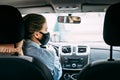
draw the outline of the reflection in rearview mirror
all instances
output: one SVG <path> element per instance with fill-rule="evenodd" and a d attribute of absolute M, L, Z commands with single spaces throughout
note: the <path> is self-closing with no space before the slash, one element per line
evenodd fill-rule
<path fill-rule="evenodd" d="M 61 23 L 80 23 L 81 22 L 81 18 L 78 16 L 73 16 L 69 15 L 67 16 L 58 16 L 58 22 Z"/>

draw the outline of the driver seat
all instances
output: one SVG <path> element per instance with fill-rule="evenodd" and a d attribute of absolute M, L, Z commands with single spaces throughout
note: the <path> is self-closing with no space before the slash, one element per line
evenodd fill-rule
<path fill-rule="evenodd" d="M 113 46 L 120 46 L 120 27 L 119 29 L 120 25 L 120 3 L 115 3 L 117 4 L 113 4 L 110 6 L 108 8 L 105 15 L 104 22 L 103 36 L 105 43 L 109 45 L 110 47 L 110 56 L 108 60 L 98 61 L 91 63 L 84 67 L 84 69 L 80 71 L 78 78 L 78 80 L 120 80 L 120 60 L 117 60 L 113 59 Z"/>
<path fill-rule="evenodd" d="M 52 74 L 51 73 L 49 69 L 41 62 L 39 61 L 38 63 L 37 59 L 34 58 L 29 56 L 19 55 L 17 54 L 21 53 L 22 55 L 22 53 L 21 49 L 19 53 L 16 48 L 22 47 L 22 42 L 24 38 L 24 27 L 22 19 L 22 16 L 18 9 L 12 6 L 8 5 L 0 5 L 0 80 L 53 80 Z"/>

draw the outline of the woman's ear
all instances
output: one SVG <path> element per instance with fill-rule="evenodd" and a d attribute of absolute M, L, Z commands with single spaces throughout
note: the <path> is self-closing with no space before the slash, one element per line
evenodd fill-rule
<path fill-rule="evenodd" d="M 34 32 L 33 34 L 35 38 L 39 38 L 39 33 L 38 32 Z"/>
<path fill-rule="evenodd" d="M 34 32 L 33 34 L 35 38 L 41 38 L 43 36 L 38 32 Z"/>

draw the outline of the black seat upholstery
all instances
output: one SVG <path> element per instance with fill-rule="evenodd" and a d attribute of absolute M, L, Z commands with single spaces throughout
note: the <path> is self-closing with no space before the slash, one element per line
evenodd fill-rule
<path fill-rule="evenodd" d="M 50 70 L 42 63 L 37 61 L 37 59 L 32 58 L 34 57 L 24 56 L 0 56 L 0 80 L 53 80 Z M 24 36 L 24 26 L 22 20 L 22 16 L 18 9 L 12 6 L 6 5 L 0 5 L 0 45 L 3 44 L 13 44 L 17 43 L 22 40 L 23 40 Z"/>
<path fill-rule="evenodd" d="M 120 27 L 119 29 L 120 25 L 120 3 L 115 3 L 117 4 L 111 4 L 113 5 L 109 6 L 106 12 L 104 22 L 103 37 L 106 44 L 110 45 L 110 57 L 109 59 L 105 61 L 106 60 L 102 61 L 97 61 L 93 63 L 91 63 L 84 67 L 84 69 L 79 73 L 78 80 L 120 80 L 120 60 L 117 60 L 113 59 L 112 53 L 113 47 L 114 46 L 120 46 Z"/>
<path fill-rule="evenodd" d="M 39 65 L 37 66 L 36 62 L 37 61 L 32 58 L 33 57 L 23 56 L 19 56 L 21 57 L 15 56 L 10 56 L 12 57 L 8 56 L 0 56 L 0 80 L 52 80 L 50 76 L 48 75 L 50 75 L 45 66 L 41 63 L 38 63 L 42 65 L 40 67 Z"/>

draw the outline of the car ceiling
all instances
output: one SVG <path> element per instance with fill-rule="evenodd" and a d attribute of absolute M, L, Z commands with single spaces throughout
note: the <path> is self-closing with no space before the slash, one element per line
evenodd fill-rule
<path fill-rule="evenodd" d="M 60 12 L 85 12 L 96 11 L 101 12 L 99 11 L 104 11 L 104 9 L 108 7 L 110 5 L 115 3 L 120 2 L 120 0 L 0 0 L 0 4 L 7 4 L 12 5 L 18 8 L 25 8 L 40 7 L 52 7 L 50 8 L 54 10 L 53 12 L 59 13 Z"/>

